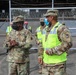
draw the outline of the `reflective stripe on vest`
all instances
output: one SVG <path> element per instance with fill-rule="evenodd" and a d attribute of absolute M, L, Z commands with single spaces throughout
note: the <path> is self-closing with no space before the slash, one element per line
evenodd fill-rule
<path fill-rule="evenodd" d="M 57 46 L 62 44 L 61 43 L 58 39 L 57 32 L 58 27 L 59 28 L 61 24 L 58 22 L 57 22 L 55 26 L 51 29 L 47 37 L 47 40 L 45 42 L 46 31 L 43 32 L 42 40 L 42 44 L 44 48 L 44 50 L 49 50 L 47 49 L 55 47 Z M 63 62 L 67 60 L 66 56 L 67 56 L 66 52 L 62 53 L 64 54 L 59 55 L 53 54 L 55 55 L 48 55 L 44 52 L 46 51 L 44 51 L 43 57 L 44 57 L 43 61 L 45 61 L 43 62 L 49 64 L 54 63 L 58 63 Z"/>

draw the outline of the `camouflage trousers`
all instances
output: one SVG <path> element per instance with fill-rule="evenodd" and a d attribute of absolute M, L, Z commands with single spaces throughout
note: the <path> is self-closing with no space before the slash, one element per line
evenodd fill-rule
<path fill-rule="evenodd" d="M 61 65 L 49 66 L 44 66 L 42 69 L 42 75 L 67 75 L 66 72 L 66 65 L 65 64 L 61 64 Z"/>
<path fill-rule="evenodd" d="M 43 49 L 40 43 L 38 46 L 38 58 L 42 55 L 44 50 Z M 42 69 L 42 64 L 39 63 L 39 69 Z"/>
<path fill-rule="evenodd" d="M 42 69 L 42 64 L 39 64 L 39 69 Z"/>
<path fill-rule="evenodd" d="M 9 71 L 8 69 L 8 75 L 29 75 L 29 62 L 25 62 L 27 63 L 8 63 L 8 67 Z"/>

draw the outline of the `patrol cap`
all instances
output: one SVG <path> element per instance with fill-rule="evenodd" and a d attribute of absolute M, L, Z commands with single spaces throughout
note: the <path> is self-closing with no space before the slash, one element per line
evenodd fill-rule
<path fill-rule="evenodd" d="M 58 14 L 58 10 L 54 10 L 50 9 L 52 10 L 47 10 L 46 14 L 44 14 L 45 17 L 50 16 L 57 16 Z"/>
<path fill-rule="evenodd" d="M 21 15 L 18 16 L 13 18 L 13 24 L 15 22 L 19 22 L 24 21 L 24 17 Z"/>
<path fill-rule="evenodd" d="M 44 22 L 44 18 L 40 18 L 40 22 Z"/>
<path fill-rule="evenodd" d="M 62 25 L 65 25 L 65 22 L 63 22 Z"/>

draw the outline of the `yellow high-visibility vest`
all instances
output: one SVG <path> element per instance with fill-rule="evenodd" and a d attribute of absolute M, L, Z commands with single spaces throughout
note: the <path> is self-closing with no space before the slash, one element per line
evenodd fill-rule
<path fill-rule="evenodd" d="M 28 26 L 28 29 L 31 33 L 32 31 L 32 27 L 30 26 Z"/>
<path fill-rule="evenodd" d="M 30 30 L 32 30 L 32 27 L 30 26 L 27 28 Z"/>
<path fill-rule="evenodd" d="M 44 63 L 50 64 L 54 63 L 54 64 L 66 61 L 67 59 L 67 53 L 65 51 L 63 54 L 59 55 L 54 54 L 52 55 L 48 55 L 44 52 L 47 50 L 51 48 L 55 47 L 59 45 L 61 45 L 62 42 L 59 41 L 57 33 L 57 30 L 61 25 L 58 21 L 55 26 L 51 29 L 47 37 L 46 42 L 45 39 L 46 35 L 46 31 L 43 31 L 42 40 L 42 44 L 44 49 L 43 60 Z"/>
<path fill-rule="evenodd" d="M 40 26 L 39 26 L 36 31 L 37 31 L 37 37 L 40 42 L 41 42 L 42 37 L 42 33 L 40 29 Z"/>
<path fill-rule="evenodd" d="M 12 28 L 11 26 L 8 26 L 6 32 L 8 36 L 10 32 L 11 32 Z"/>

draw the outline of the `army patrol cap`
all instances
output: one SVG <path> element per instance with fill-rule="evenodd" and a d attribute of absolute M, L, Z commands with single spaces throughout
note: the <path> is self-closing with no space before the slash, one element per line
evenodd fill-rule
<path fill-rule="evenodd" d="M 65 25 L 64 21 L 62 24 L 63 25 Z"/>
<path fill-rule="evenodd" d="M 44 14 L 45 17 L 50 16 L 57 16 L 58 14 L 58 10 L 54 10 L 50 9 L 52 10 L 47 10 L 46 14 Z"/>
<path fill-rule="evenodd" d="M 40 18 L 40 22 L 44 22 L 44 18 Z"/>
<path fill-rule="evenodd" d="M 13 18 L 13 24 L 15 22 L 19 22 L 24 21 L 24 17 L 20 15 L 18 16 Z"/>

